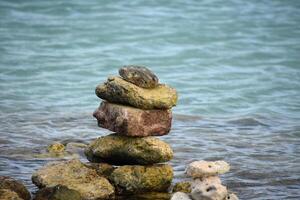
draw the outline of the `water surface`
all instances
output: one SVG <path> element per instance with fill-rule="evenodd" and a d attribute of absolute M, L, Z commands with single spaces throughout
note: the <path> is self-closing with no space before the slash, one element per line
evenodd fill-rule
<path fill-rule="evenodd" d="M 24 181 L 31 191 L 37 190 L 30 180 L 32 172 L 48 162 L 52 158 L 35 158 L 31 155 L 41 151 L 52 141 L 76 140 L 88 142 L 93 138 L 107 134 L 106 130 L 98 128 L 91 114 L 101 102 L 94 94 L 95 86 L 105 80 L 108 75 L 116 74 L 119 67 L 125 64 L 139 64 L 148 66 L 159 76 L 160 81 L 175 87 L 180 95 L 178 106 L 174 108 L 174 119 L 171 134 L 160 138 L 172 144 L 176 157 L 171 161 L 176 173 L 174 182 L 185 179 L 183 172 L 186 164 L 194 160 L 203 159 L 211 160 L 224 159 L 232 165 L 231 172 L 222 176 L 223 182 L 242 199 L 300 199 L 300 65 L 300 0 L 262 0 L 244 1 L 236 0 L 220 1 L 216 0 L 192 1 L 129 1 L 89 1 L 77 0 L 72 2 L 63 0 L 51 1 L 7 1 L 1 0 L 0 6 L 0 175 L 8 175 Z"/>

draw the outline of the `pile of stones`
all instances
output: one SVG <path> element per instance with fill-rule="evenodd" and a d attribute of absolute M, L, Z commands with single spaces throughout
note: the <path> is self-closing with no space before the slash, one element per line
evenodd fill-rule
<path fill-rule="evenodd" d="M 181 182 L 174 186 L 173 191 L 174 193 L 171 200 L 238 200 L 238 197 L 233 193 L 228 192 L 226 186 L 222 185 L 220 178 L 217 176 L 220 174 L 224 174 L 230 170 L 229 164 L 224 161 L 206 161 L 202 160 L 200 161 L 196 161 L 189 164 L 186 169 L 186 174 L 193 180 L 185 182 Z"/>
<path fill-rule="evenodd" d="M 171 108 L 177 104 L 177 94 L 176 90 L 164 84 L 160 84 L 156 75 L 146 68 L 137 66 L 125 66 L 119 70 L 119 76 L 111 77 L 103 84 L 96 86 L 96 95 L 103 100 L 98 108 L 93 115 L 97 120 L 100 127 L 105 128 L 113 132 L 112 134 L 100 137 L 91 142 L 86 148 L 84 152 L 90 163 L 83 163 L 77 159 L 52 163 L 47 164 L 32 175 L 32 182 L 40 188 L 36 196 L 35 200 L 54 200 L 63 195 L 67 199 L 82 199 L 86 200 L 113 199 L 119 195 L 128 195 L 145 193 L 150 192 L 166 192 L 170 186 L 173 178 L 173 169 L 167 162 L 173 158 L 173 152 L 170 145 L 154 136 L 160 136 L 168 134 L 171 128 L 172 116 Z"/>

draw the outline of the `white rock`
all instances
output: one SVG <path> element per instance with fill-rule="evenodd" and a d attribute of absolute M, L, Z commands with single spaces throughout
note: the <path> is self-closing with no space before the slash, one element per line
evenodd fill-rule
<path fill-rule="evenodd" d="M 237 196 L 233 193 L 229 193 L 231 194 L 228 194 L 224 200 L 239 200 Z"/>
<path fill-rule="evenodd" d="M 227 162 L 223 161 L 207 161 L 201 160 L 203 161 L 197 161 L 190 163 L 187 167 L 186 171 L 187 175 L 192 177 L 194 178 L 198 178 L 212 176 L 220 174 L 223 174 L 229 171 L 230 170 L 230 166 Z"/>
<path fill-rule="evenodd" d="M 208 177 L 200 179 L 195 179 L 192 183 L 192 189 L 191 196 L 193 200 L 223 200 L 225 199 L 228 192 L 227 193 L 227 188 L 221 184 L 221 180 L 216 176 L 211 176 L 213 177 Z"/>
<path fill-rule="evenodd" d="M 173 194 L 171 200 L 191 200 L 191 199 L 188 194 L 181 192 L 177 192 Z"/>

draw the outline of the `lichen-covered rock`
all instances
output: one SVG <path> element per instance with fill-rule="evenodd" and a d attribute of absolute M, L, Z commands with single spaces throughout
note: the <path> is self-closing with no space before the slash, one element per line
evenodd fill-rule
<path fill-rule="evenodd" d="M 113 103 L 118 103 L 128 105 L 139 108 L 144 109 L 169 109 L 176 105 L 177 101 L 177 94 L 176 90 L 164 84 L 160 84 L 156 87 L 152 89 L 147 89 L 139 87 L 118 77 L 110 77 L 108 81 L 103 84 L 97 86 L 95 91 L 97 96 L 102 99 L 106 100 Z"/>
<path fill-rule="evenodd" d="M 221 184 L 221 180 L 216 176 L 210 176 L 212 177 L 207 177 L 199 179 L 195 179 L 192 183 L 191 196 L 193 200 L 224 200 L 224 197 L 225 199 L 228 192 L 227 193 L 227 188 Z"/>
<path fill-rule="evenodd" d="M 115 199 L 118 200 L 170 200 L 171 194 L 166 192 L 167 193 L 155 192 L 147 192 L 149 193 L 137 194 L 133 195 L 119 196 Z"/>
<path fill-rule="evenodd" d="M 147 88 L 155 88 L 158 84 L 158 79 L 156 75 L 151 71 L 147 68 L 142 66 L 128 65 L 130 66 L 125 66 L 119 69 L 119 75 L 124 79 L 127 81 L 132 83 L 140 87 Z"/>
<path fill-rule="evenodd" d="M 18 194 L 15 192 L 11 190 L 7 189 L 0 189 L 0 200 L 25 200 L 21 198 L 20 198 Z"/>
<path fill-rule="evenodd" d="M 109 199 L 114 195 L 114 187 L 110 184 L 108 180 L 103 177 L 99 176 L 95 170 L 87 167 L 82 163 L 78 160 L 74 159 L 74 160 L 58 162 L 50 163 L 33 173 L 32 178 L 33 183 L 40 188 L 48 187 L 52 187 L 58 185 L 64 185 L 70 189 L 78 191 L 84 200 Z"/>
<path fill-rule="evenodd" d="M 177 192 L 173 194 L 171 200 L 192 200 L 189 195 L 183 192 Z"/>
<path fill-rule="evenodd" d="M 160 165 L 151 165 L 147 166 L 135 165 L 127 165 L 119 167 L 113 171 L 110 177 L 110 181 L 112 182 L 115 187 L 118 194 L 133 194 L 149 192 L 162 192 L 167 191 L 172 181 L 173 177 L 173 170 L 171 166 L 166 164 L 162 164 Z"/>
<path fill-rule="evenodd" d="M 35 200 L 82 200 L 80 193 L 78 191 L 70 189 L 65 186 L 61 185 L 56 185 L 58 186 L 51 187 L 47 187 L 42 189 L 38 191 L 34 199 Z"/>
<path fill-rule="evenodd" d="M 51 144 L 47 147 L 47 152 L 56 154 L 57 152 L 57 154 L 62 153 L 65 151 L 65 146 L 59 142 L 55 142 Z"/>
<path fill-rule="evenodd" d="M 173 193 L 178 192 L 190 193 L 191 191 L 191 183 L 188 181 L 182 181 L 184 182 L 179 182 L 175 184 L 172 191 Z"/>
<path fill-rule="evenodd" d="M 21 182 L 6 176 L 0 176 L 0 189 L 4 189 L 11 190 L 13 192 L 17 193 L 17 195 L 21 198 L 25 200 L 30 200 L 31 198 L 31 196 L 29 192 L 26 188 Z M 8 191 L 7 194 L 8 196 Z"/>
<path fill-rule="evenodd" d="M 88 160 L 92 162 L 103 162 L 115 165 L 132 165 L 139 164 L 143 165 L 159 163 L 164 162 L 171 160 L 173 156 L 173 152 L 170 146 L 166 143 L 154 137 L 132 137 L 122 136 L 115 134 L 105 136 L 101 137 L 91 142 L 85 150 L 85 154 Z"/>
<path fill-rule="evenodd" d="M 239 198 L 233 193 L 229 193 L 231 194 L 228 194 L 224 200 L 239 200 Z"/>
<path fill-rule="evenodd" d="M 104 176 L 106 178 L 108 178 L 111 174 L 115 168 L 115 167 L 109 164 L 105 163 L 86 163 L 85 165 L 90 168 L 94 169 L 99 174 L 97 175 Z"/>
<path fill-rule="evenodd" d="M 93 115 L 97 120 L 99 126 L 105 128 L 122 135 L 143 137 L 148 136 L 158 136 L 168 134 L 171 128 L 172 114 L 172 110 L 144 110 L 128 106 L 110 103 L 105 101 L 103 101 L 99 107 L 94 113 Z"/>
<path fill-rule="evenodd" d="M 188 176 L 190 176 L 194 178 L 198 178 L 212 176 L 220 174 L 223 174 L 229 171 L 230 170 L 230 166 L 227 162 L 223 161 L 208 161 L 200 160 L 202 161 L 197 161 L 190 163 L 187 167 L 186 172 Z"/>

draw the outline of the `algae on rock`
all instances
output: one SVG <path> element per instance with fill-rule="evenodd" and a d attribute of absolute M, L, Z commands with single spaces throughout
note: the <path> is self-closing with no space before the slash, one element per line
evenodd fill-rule
<path fill-rule="evenodd" d="M 115 134 L 109 135 L 98 138 L 90 143 L 86 149 L 85 153 L 89 161 L 94 162 L 104 162 L 115 165 L 130 165 L 139 164 L 143 165 L 159 163 L 164 162 L 171 160 L 173 156 L 173 152 L 170 146 L 166 143 L 154 137 L 141 137 L 143 138 L 122 136 Z"/>
<path fill-rule="evenodd" d="M 112 103 L 118 103 L 127 105 L 131 105 L 138 108 L 145 109 L 169 109 L 176 105 L 177 101 L 177 94 L 176 90 L 164 84 L 160 84 L 156 87 L 152 89 L 147 89 L 139 87 L 132 83 L 126 81 L 121 78 L 117 77 L 110 77 L 108 81 L 103 84 L 97 86 L 95 91 L 97 96 L 102 99 L 104 99 Z"/>
<path fill-rule="evenodd" d="M 119 167 L 113 171 L 109 179 L 113 183 L 116 188 L 116 192 L 119 194 L 132 194 L 150 192 L 163 192 L 167 191 L 170 185 L 173 178 L 173 170 L 171 166 L 167 164 L 159 164 L 155 165 L 144 166 L 138 165 L 127 165 Z"/>

